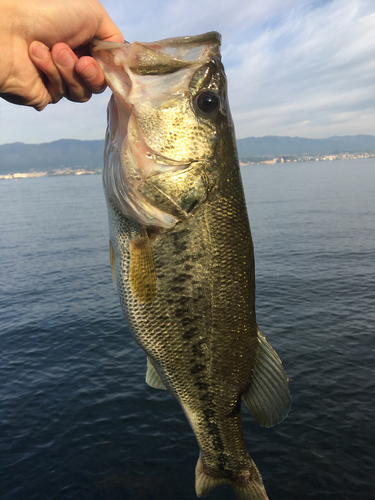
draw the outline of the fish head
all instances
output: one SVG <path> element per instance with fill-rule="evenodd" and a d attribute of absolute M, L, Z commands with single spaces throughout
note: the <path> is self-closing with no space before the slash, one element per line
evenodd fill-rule
<path fill-rule="evenodd" d="M 206 199 L 215 187 L 218 175 L 217 155 L 221 138 L 228 130 L 235 137 L 227 98 L 226 79 L 220 56 L 221 36 L 215 31 L 198 36 L 173 38 L 151 43 L 136 42 L 120 44 L 112 42 L 94 41 L 92 45 L 92 54 L 101 65 L 106 79 L 113 92 L 108 108 L 108 120 L 103 177 L 107 197 L 120 211 L 144 225 L 170 229 L 179 221 L 190 217 Z"/>

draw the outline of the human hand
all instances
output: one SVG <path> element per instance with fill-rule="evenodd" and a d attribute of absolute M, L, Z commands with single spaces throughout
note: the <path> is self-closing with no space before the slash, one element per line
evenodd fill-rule
<path fill-rule="evenodd" d="M 103 73 L 98 63 L 90 55 L 88 44 L 94 36 L 104 40 L 123 42 L 121 32 L 109 17 L 102 5 L 96 0 L 0 0 L 0 8 L 2 15 L 0 21 L 0 45 L 4 54 L 0 63 L 0 96 L 13 103 L 31 106 L 40 111 L 50 103 L 56 103 L 64 96 L 70 100 L 77 102 L 84 102 L 91 98 L 92 93 L 100 93 L 106 86 Z"/>

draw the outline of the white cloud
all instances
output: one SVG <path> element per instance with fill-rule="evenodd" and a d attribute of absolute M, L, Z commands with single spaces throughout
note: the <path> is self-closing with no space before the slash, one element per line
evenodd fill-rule
<path fill-rule="evenodd" d="M 286 14 L 280 23 L 267 33 L 262 33 L 255 41 L 237 46 L 237 50 L 243 54 L 240 64 L 230 68 L 228 74 L 230 85 L 230 99 L 239 137 L 254 135 L 301 135 L 311 137 L 320 137 L 342 133 L 335 128 L 337 124 L 333 116 L 346 114 L 348 121 L 340 124 L 340 130 L 347 134 L 366 133 L 375 133 L 375 116 L 365 122 L 357 111 L 364 110 L 368 119 L 374 111 L 375 93 L 374 79 L 375 73 L 374 53 L 375 43 L 375 32 L 373 28 L 375 19 L 375 7 L 359 1 L 334 1 L 307 12 L 305 6 Z"/>
<path fill-rule="evenodd" d="M 269 135 L 295 135 L 311 137 L 365 133 L 375 134 L 375 57 L 375 5 L 373 0 L 332 0 L 328 1 L 296 0 L 254 0 L 248 3 L 241 0 L 164 0 L 156 2 L 152 0 L 105 0 L 103 4 L 128 40 L 150 41 L 173 36 L 197 34 L 212 30 L 220 31 L 223 36 L 223 59 L 228 76 L 230 101 L 238 137 Z M 0 101 L 0 143 L 19 141 L 40 142 L 69 137 L 97 139 L 104 136 L 106 117 L 105 111 L 108 93 L 94 97 L 85 105 L 62 102 L 39 113 Z"/>

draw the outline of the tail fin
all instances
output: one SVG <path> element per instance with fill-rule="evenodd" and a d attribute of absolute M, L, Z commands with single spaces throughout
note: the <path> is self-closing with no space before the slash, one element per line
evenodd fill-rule
<path fill-rule="evenodd" d="M 197 463 L 195 473 L 196 474 L 195 485 L 196 493 L 198 498 L 202 498 L 206 496 L 216 487 L 222 484 L 230 484 L 233 488 L 237 500 L 269 500 L 266 492 L 259 472 L 254 463 L 253 464 L 254 468 L 252 471 L 252 476 L 247 482 L 243 481 L 237 481 L 226 478 L 212 477 L 205 472 L 201 456 L 200 456 Z"/>

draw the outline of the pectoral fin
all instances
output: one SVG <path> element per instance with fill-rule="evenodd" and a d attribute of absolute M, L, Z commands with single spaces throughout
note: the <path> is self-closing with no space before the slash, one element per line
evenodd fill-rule
<path fill-rule="evenodd" d="M 291 401 L 288 384 L 288 378 L 283 368 L 279 357 L 260 330 L 258 330 L 258 351 L 256 357 L 253 376 L 249 389 L 244 393 L 242 397 L 245 403 L 259 424 L 264 427 L 270 427 L 282 421 L 288 413 L 290 407 Z"/>
<path fill-rule="evenodd" d="M 110 253 L 110 261 L 112 277 L 115 288 L 117 288 L 116 279 L 116 263 L 115 254 L 111 240 L 109 241 Z"/>
<path fill-rule="evenodd" d="M 151 302 L 154 298 L 156 291 L 156 272 L 153 251 L 146 230 L 140 237 L 132 239 L 129 244 L 130 260 L 129 278 L 130 286 L 134 294 L 140 301 Z"/>
<path fill-rule="evenodd" d="M 147 366 L 146 379 L 146 383 L 151 387 L 155 389 L 158 389 L 167 390 L 165 386 L 160 377 L 156 371 L 152 363 L 148 357 L 147 358 Z"/>

